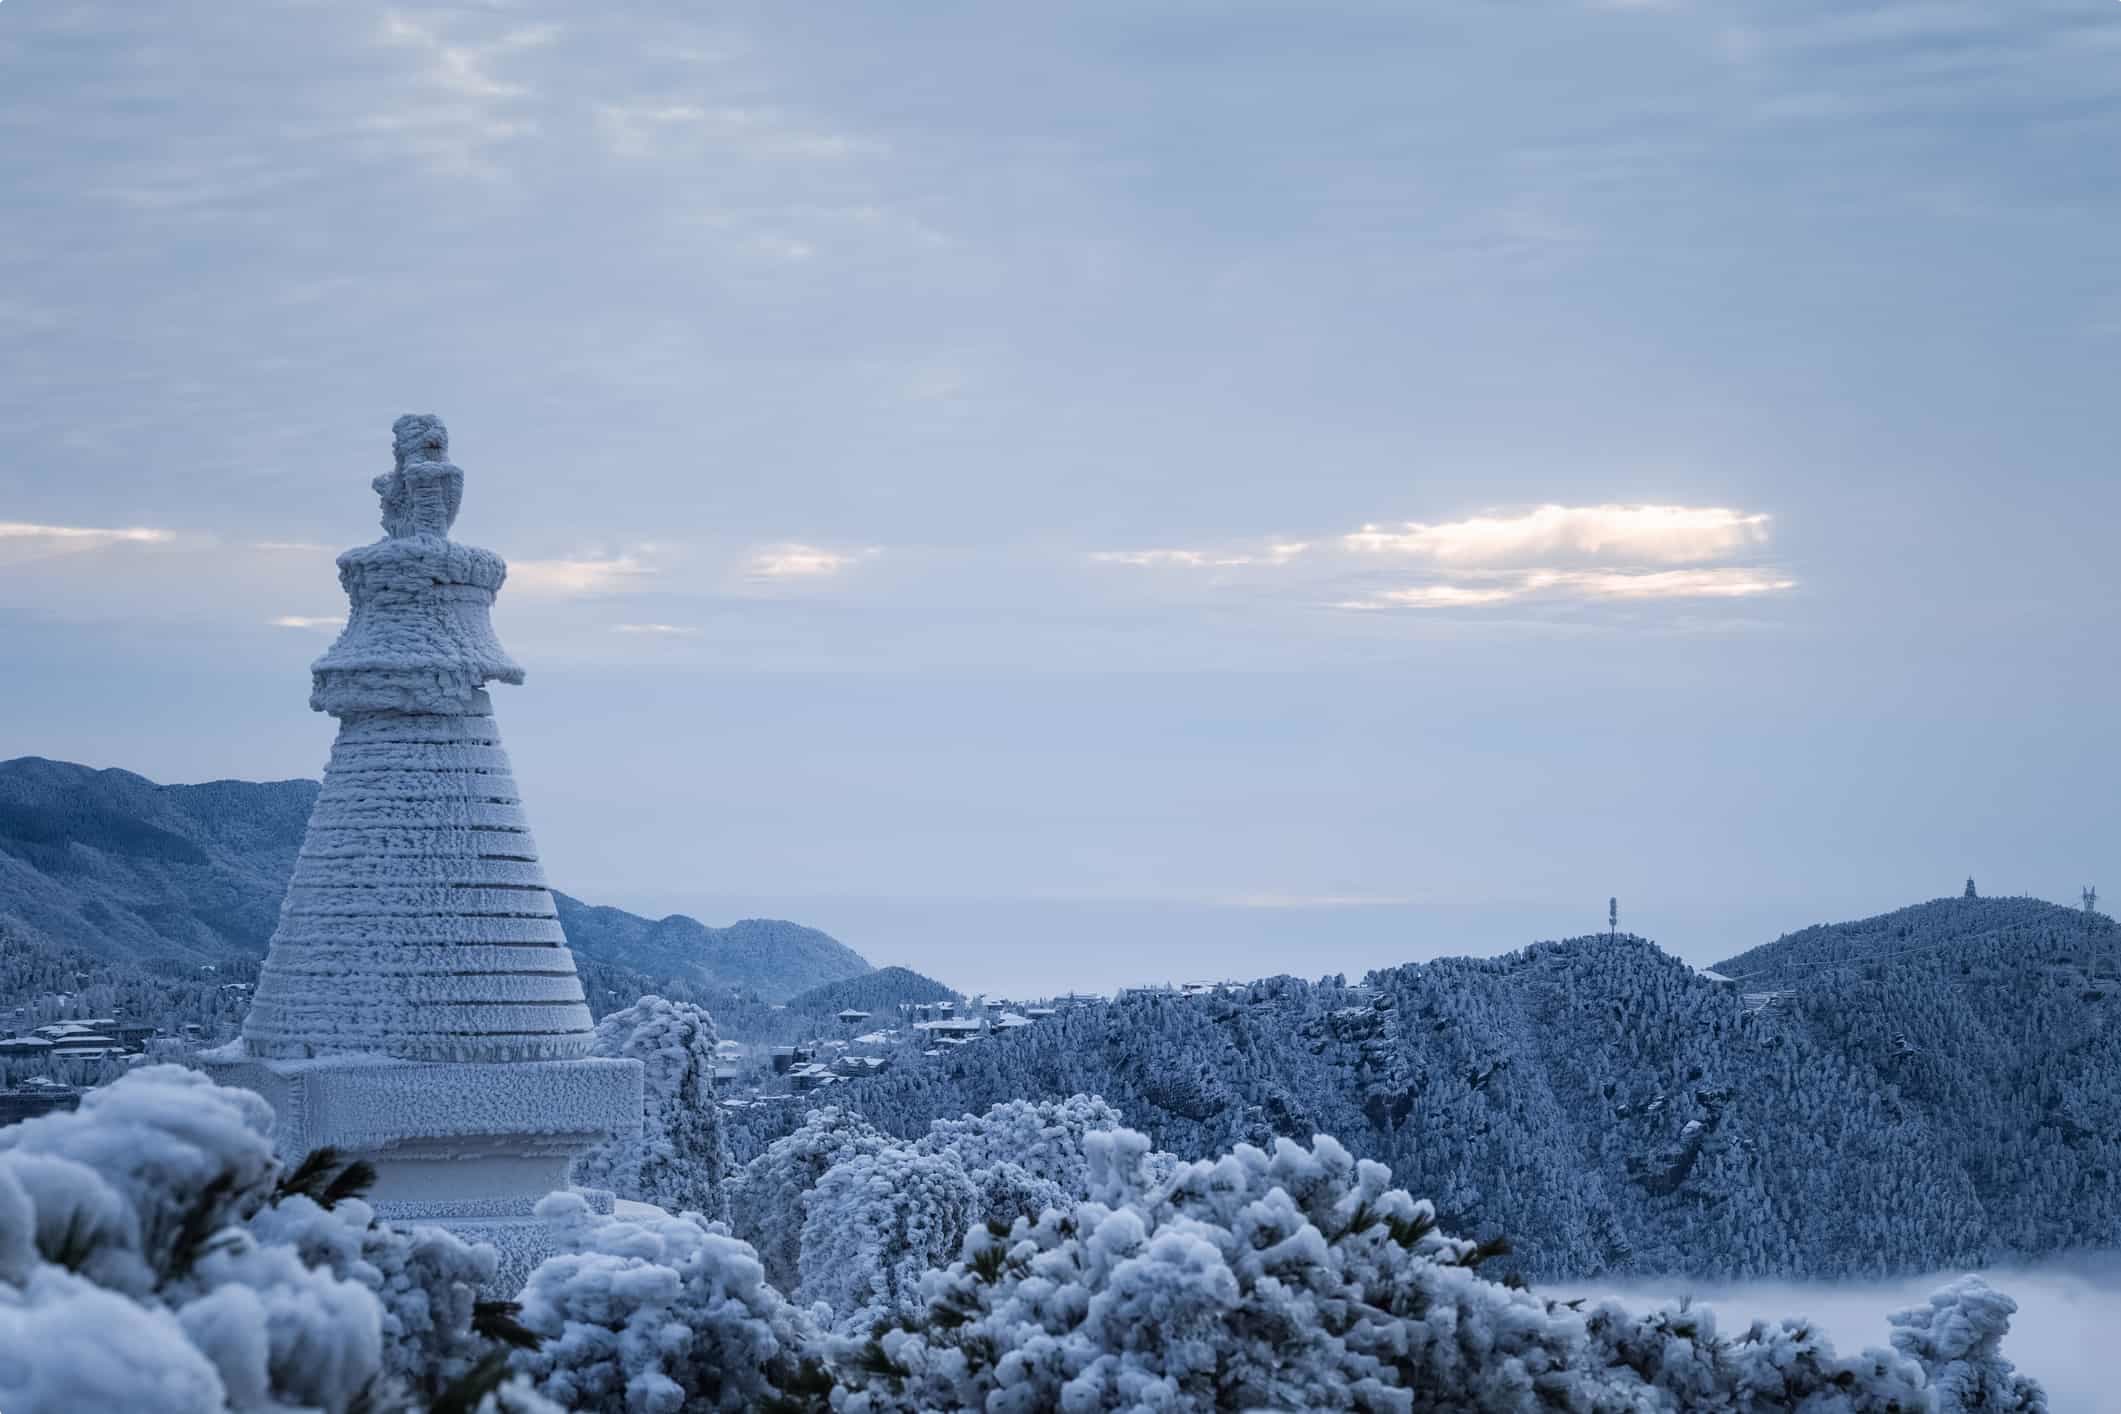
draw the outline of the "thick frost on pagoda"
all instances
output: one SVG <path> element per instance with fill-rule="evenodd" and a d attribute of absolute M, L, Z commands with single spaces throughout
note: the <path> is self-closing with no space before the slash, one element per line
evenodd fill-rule
<path fill-rule="evenodd" d="M 446 429 L 434 416 L 405 416 L 394 424 L 396 467 L 376 480 L 386 537 L 338 557 L 352 612 L 340 638 L 313 666 L 311 705 L 341 723 L 241 1040 L 215 1054 L 218 1078 L 263 1092 L 278 1113 L 278 1147 L 289 1160 L 327 1144 L 376 1165 L 375 1209 L 385 1218 L 432 1221 L 502 1247 L 505 1278 L 545 1246 L 533 1205 L 566 1183 L 571 1158 L 609 1134 L 640 1128 L 642 1079 L 637 1061 L 591 1058 L 592 1020 L 548 890 L 484 685 L 524 679 L 491 630 L 490 609 L 507 569 L 498 555 L 447 539 L 462 497 L 463 472 L 448 461 Z M 606 1212 L 610 1195 L 587 1193 Z"/>

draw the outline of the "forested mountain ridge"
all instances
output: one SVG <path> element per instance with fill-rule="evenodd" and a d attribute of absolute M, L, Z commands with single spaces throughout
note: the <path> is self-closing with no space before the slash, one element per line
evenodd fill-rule
<path fill-rule="evenodd" d="M 2007 1251 L 2038 1253 L 2073 1245 L 2112 1245 L 2121 1240 L 2121 931 L 2109 916 L 2026 898 L 1947 898 L 1858 922 L 1806 929 L 1719 965 L 1748 993 L 1780 992 L 1761 1015 L 1784 1032 L 1819 1047 L 1866 1059 L 1906 1102 L 1947 1134 L 1955 1165 L 1983 1210 L 1985 1230 Z"/>
<path fill-rule="evenodd" d="M 827 1017 L 847 1008 L 868 1011 L 885 1024 L 896 1023 L 900 1005 L 963 1000 L 962 996 L 936 980 L 901 966 L 891 966 L 816 986 L 788 999 L 789 1010 Z"/>
<path fill-rule="evenodd" d="M 2086 981 L 2115 972 L 2115 929 L 2050 905 L 1991 913 L 2001 932 L 1927 904 L 1865 934 L 1903 947 L 1766 1007 L 1637 938 L 1579 938 L 1489 959 L 1448 959 L 1375 972 L 1364 985 L 1273 978 L 1221 997 L 1126 996 L 841 1087 L 838 1098 L 899 1135 L 1008 1098 L 1100 1093 L 1165 1147 L 1189 1156 L 1279 1134 L 1333 1133 L 1358 1154 L 1391 1164 L 1397 1182 L 1434 1198 L 1447 1229 L 1517 1243 L 1527 1275 L 1841 1276 L 1930 1270 L 2121 1241 L 2121 1051 L 2105 1009 L 2121 1003 L 2121 985 Z M 741 1152 L 767 1136 L 748 1129 L 784 1122 L 770 1113 L 744 1115 L 731 1132 Z"/>
<path fill-rule="evenodd" d="M 1715 970 L 1740 982 L 1743 992 L 1758 993 L 1805 987 L 1825 980 L 1822 975 L 1839 969 L 1886 966 L 1932 950 L 1996 943 L 2032 942 L 2051 943 L 2113 926 L 2104 915 L 2062 908 L 2044 900 L 2028 897 L 1989 898 L 1960 896 L 1941 898 L 1866 919 L 1810 926 L 1715 964 Z"/>
<path fill-rule="evenodd" d="M 0 763 L 0 917 L 11 918 L 21 934 L 113 960 L 163 958 L 199 964 L 263 956 L 318 784 L 307 780 L 164 786 L 128 772 L 27 757 Z"/>
<path fill-rule="evenodd" d="M 687 977 L 697 982 L 750 989 L 769 1002 L 782 1002 L 813 987 L 869 973 L 871 965 L 856 952 L 821 931 L 781 920 L 746 919 L 716 929 L 680 913 L 652 920 L 614 908 L 592 906 L 554 890 L 562 928 L 577 955 L 618 962 L 649 974 Z"/>
<path fill-rule="evenodd" d="M 0 763 L 0 928 L 22 948 L 104 960 L 114 972 L 104 981 L 263 958 L 319 786 L 310 780 L 163 785 L 126 771 L 25 757 Z M 777 1002 L 811 987 L 870 971 L 858 953 L 817 930 L 775 920 L 746 920 L 718 930 L 679 914 L 656 921 L 556 894 L 563 928 L 579 959 L 614 970 L 604 991 L 679 979 L 672 991 L 729 1004 L 731 988 Z"/>

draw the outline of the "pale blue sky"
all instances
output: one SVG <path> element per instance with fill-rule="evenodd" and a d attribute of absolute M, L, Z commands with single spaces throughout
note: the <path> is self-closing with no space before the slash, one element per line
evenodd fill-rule
<path fill-rule="evenodd" d="M 459 533 L 517 566 L 496 620 L 532 678 L 499 705 L 554 881 L 586 897 L 647 911 L 791 916 L 964 986 L 1027 988 L 1364 967 L 1592 929 L 1616 892 L 1629 924 L 1702 961 L 1800 926 L 1982 884 L 2057 897 L 2120 875 L 2112 410 L 2121 355 L 2121 7 L 2110 0 L 1070 5 L 5 3 L 0 20 L 0 751 L 125 766 L 160 779 L 314 774 L 331 724 L 305 711 L 306 671 L 341 611 L 330 555 L 375 533 L 371 478 L 401 411 L 439 411 L 470 481 Z"/>

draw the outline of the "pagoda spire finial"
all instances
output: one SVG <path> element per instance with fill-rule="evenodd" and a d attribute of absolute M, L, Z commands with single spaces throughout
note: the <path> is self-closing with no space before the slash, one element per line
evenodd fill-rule
<path fill-rule="evenodd" d="M 448 461 L 448 433 L 440 417 L 425 412 L 397 417 L 392 427 L 395 464 L 391 472 L 376 477 L 371 484 L 382 500 L 382 525 L 392 539 L 422 534 L 447 537 L 461 505 L 463 472 Z"/>

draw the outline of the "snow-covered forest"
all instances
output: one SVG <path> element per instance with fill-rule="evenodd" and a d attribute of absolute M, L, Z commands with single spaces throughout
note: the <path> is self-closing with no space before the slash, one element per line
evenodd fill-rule
<path fill-rule="evenodd" d="M 1836 1354 L 1802 1318 L 1721 1331 L 1709 1313 L 1679 1306 L 1636 1317 L 1614 1304 L 1564 1303 L 1487 1274 L 1502 1245 L 1456 1238 L 1387 1171 L 1323 1136 L 1184 1159 L 1159 1150 L 1099 1101 L 1009 1104 L 897 1142 L 844 1111 L 820 1112 L 726 1180 L 726 1212 L 595 1214 L 574 1194 L 555 1194 L 539 1210 L 564 1241 L 511 1302 L 480 1293 L 495 1256 L 433 1228 L 395 1229 L 362 1201 L 363 1171 L 320 1154 L 291 1169 L 273 1154 L 264 1100 L 167 1065 L 132 1073 L 67 1112 L 0 1129 L 0 1406 L 12 1411 L 514 1411 L 843 1410 L 847 1411 L 1255 1409 L 1457 1411 L 2040 1411 L 2045 1399 L 2002 1353 L 2013 1303 L 1972 1276 L 1893 1318 L 1880 1348 Z M 677 1045 L 650 1095 L 670 1100 L 701 1050 L 697 1019 L 669 1003 L 644 1005 L 600 1037 L 600 1047 Z M 715 1170 L 713 1133 L 667 1129 L 642 1143 Z"/>
<path fill-rule="evenodd" d="M 1197 1156 L 1286 1134 L 1330 1133 L 1434 1201 L 1448 1230 L 1518 1244 L 1502 1268 L 1538 1278 L 1634 1274 L 1825 1277 L 1925 1271 L 2114 1243 L 2121 1226 L 2121 1048 L 2109 1015 L 2121 999 L 2114 924 L 2034 900 L 1943 900 L 1849 927 L 1894 943 L 1853 962 L 1723 983 L 1638 938 L 1587 937 L 1488 959 L 1452 959 L 1382 971 L 1359 983 L 1278 978 L 1199 998 L 1147 993 L 1065 1010 L 1040 1023 L 836 1088 L 835 1099 L 899 1138 L 918 1137 L 932 1121 L 1014 1099 L 1098 1093 L 1167 1150 Z M 786 1105 L 733 1113 L 729 1142 L 740 1159 L 758 1152 L 796 1119 Z"/>

